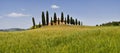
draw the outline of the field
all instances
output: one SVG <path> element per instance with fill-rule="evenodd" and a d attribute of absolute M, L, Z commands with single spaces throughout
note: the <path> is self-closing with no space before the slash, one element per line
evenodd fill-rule
<path fill-rule="evenodd" d="M 114 26 L 108 27 L 93 27 L 87 26 L 89 27 L 85 26 L 66 26 L 60 25 L 62 26 L 47 26 L 37 29 L 30 30 L 26 31 L 8 32 L 0 32 L 0 53 L 120 53 L 120 28 L 119 26 L 113 27 Z"/>

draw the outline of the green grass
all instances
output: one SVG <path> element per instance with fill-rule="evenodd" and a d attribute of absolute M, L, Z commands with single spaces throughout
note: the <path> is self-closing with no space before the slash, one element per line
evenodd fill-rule
<path fill-rule="evenodd" d="M 120 27 L 112 27 L 114 26 L 108 27 L 93 27 L 81 26 L 83 27 L 79 26 L 66 26 L 60 25 L 62 26 L 47 26 L 37 29 L 30 30 L 26 31 L 14 32 L 0 32 L 0 53 L 119 53 L 120 51 Z"/>

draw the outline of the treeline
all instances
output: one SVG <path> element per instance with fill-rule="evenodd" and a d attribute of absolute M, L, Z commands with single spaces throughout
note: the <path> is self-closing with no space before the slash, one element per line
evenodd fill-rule
<path fill-rule="evenodd" d="M 105 23 L 98 25 L 95 26 L 120 26 L 120 21 L 113 21 L 111 22 Z"/>
<path fill-rule="evenodd" d="M 45 26 L 52 25 L 50 26 L 55 25 L 63 25 L 61 24 L 70 25 L 78 25 L 82 26 L 83 24 L 83 22 L 82 22 L 77 19 L 75 19 L 68 14 L 68 16 L 67 14 L 65 18 L 63 11 L 62 13 L 61 11 L 61 17 L 57 17 L 57 15 L 55 11 L 53 17 L 49 17 L 49 13 L 50 12 L 46 11 L 46 16 L 43 10 L 41 17 L 42 19 L 42 25 L 40 21 L 38 25 L 36 25 L 34 17 L 32 17 L 33 27 L 31 28 L 40 28 L 41 26 Z"/>

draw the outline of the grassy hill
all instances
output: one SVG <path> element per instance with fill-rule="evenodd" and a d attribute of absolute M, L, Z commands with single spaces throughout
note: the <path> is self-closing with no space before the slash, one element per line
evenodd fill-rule
<path fill-rule="evenodd" d="M 30 30 L 26 31 L 16 32 L 0 32 L 0 53 L 119 53 L 120 51 L 120 27 L 112 27 L 114 26 L 108 27 L 93 27 L 77 26 L 66 26 L 60 25 L 62 26 L 47 26 L 37 29 Z"/>

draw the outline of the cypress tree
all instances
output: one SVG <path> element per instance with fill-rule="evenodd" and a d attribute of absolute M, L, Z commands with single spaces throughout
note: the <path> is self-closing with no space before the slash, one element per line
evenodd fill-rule
<path fill-rule="evenodd" d="M 51 27 L 53 25 L 52 16 L 51 18 Z"/>
<path fill-rule="evenodd" d="M 44 27 L 45 23 L 45 16 L 43 11 L 42 13 L 42 24 Z"/>
<path fill-rule="evenodd" d="M 72 24 L 72 20 L 73 20 L 71 16 L 70 21 L 71 26 Z"/>
<path fill-rule="evenodd" d="M 75 22 L 73 18 L 72 23 L 74 26 L 75 24 Z"/>
<path fill-rule="evenodd" d="M 79 20 L 78 24 L 81 25 Z"/>
<path fill-rule="evenodd" d="M 62 11 L 61 16 L 61 21 L 63 24 L 64 19 L 64 15 Z"/>
<path fill-rule="evenodd" d="M 68 25 L 70 21 L 69 19 L 69 15 L 67 15 L 67 21 Z"/>
<path fill-rule="evenodd" d="M 47 10 L 46 12 L 46 22 L 48 26 L 49 24 L 49 14 Z"/>
<path fill-rule="evenodd" d="M 76 18 L 75 23 L 77 26 L 77 20 Z"/>
<path fill-rule="evenodd" d="M 54 13 L 54 22 L 56 26 L 57 17 L 56 13 Z"/>
<path fill-rule="evenodd" d="M 33 16 L 32 18 L 33 26 L 33 30 L 35 27 L 35 21 Z"/>
<path fill-rule="evenodd" d="M 66 17 L 65 19 L 65 25 L 66 23 Z"/>
<path fill-rule="evenodd" d="M 58 17 L 58 26 L 60 23 L 60 21 Z"/>

